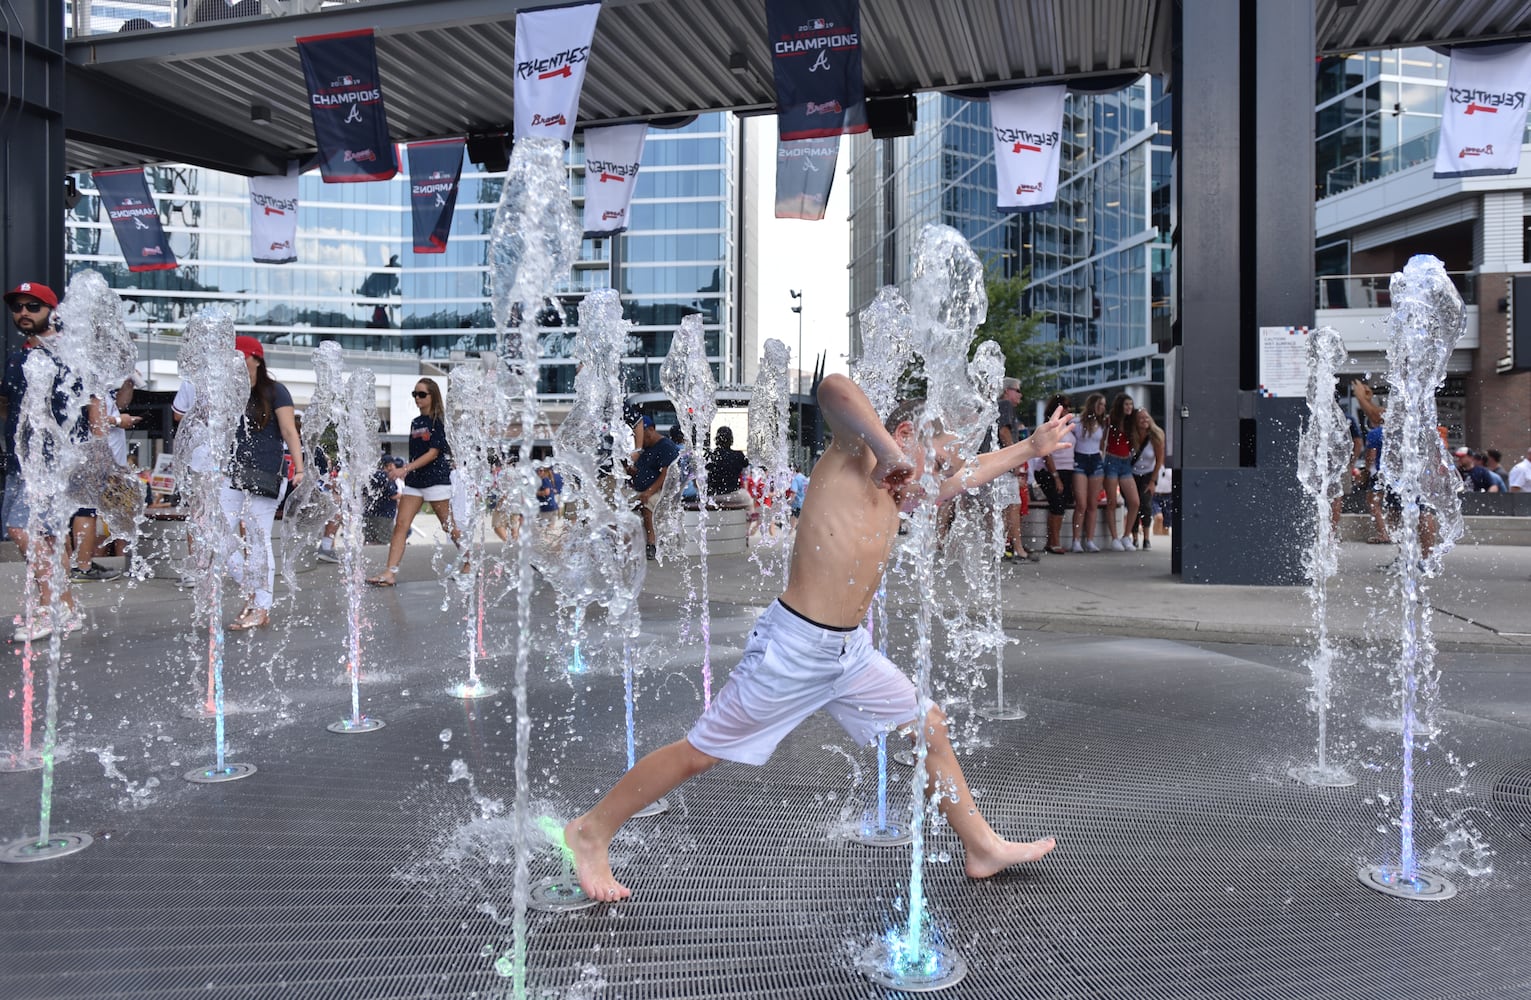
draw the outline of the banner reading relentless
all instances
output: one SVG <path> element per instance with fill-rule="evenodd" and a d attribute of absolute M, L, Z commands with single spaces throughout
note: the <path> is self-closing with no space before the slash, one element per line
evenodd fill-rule
<path fill-rule="evenodd" d="M 775 217 L 816 221 L 823 219 L 834 179 L 841 139 L 837 136 L 777 143 Z"/>
<path fill-rule="evenodd" d="M 159 212 L 150 194 L 142 167 L 93 172 L 92 176 L 124 257 L 132 272 L 174 269 L 178 264 L 161 225 Z"/>
<path fill-rule="evenodd" d="M 414 253 L 443 253 L 446 248 L 458 193 L 465 143 L 464 138 L 415 142 L 406 147 L 410 180 L 413 238 Z"/>
<path fill-rule="evenodd" d="M 376 56 L 374 33 L 370 28 L 334 34 L 297 38 L 309 96 L 310 108 L 323 178 L 326 183 L 361 182 L 390 179 L 397 173 L 398 164 L 387 123 Z"/>
<path fill-rule="evenodd" d="M 257 176 L 249 178 L 252 259 L 257 262 L 284 264 L 297 261 L 296 235 L 299 189 L 299 172 L 294 162 L 286 175 Z"/>
<path fill-rule="evenodd" d="M 1439 177 L 1508 174 L 1517 172 L 1527 119 L 1528 93 L 1531 89 L 1531 43 L 1510 44 L 1451 49 L 1449 74 L 1434 176 Z"/>
<path fill-rule="evenodd" d="M 780 141 L 792 141 L 868 131 L 863 89 L 858 0 L 769 0 L 767 7 L 768 42 L 771 46 Z"/>
<path fill-rule="evenodd" d="M 585 130 L 584 137 L 586 165 L 583 225 L 587 234 L 601 234 L 622 232 L 628 228 L 629 208 L 636 184 L 647 133 L 647 125 L 640 123 Z"/>
<path fill-rule="evenodd" d="M 1056 199 L 1059 174 L 1062 121 L 1067 87 L 1058 85 L 989 92 L 989 101 L 994 138 L 999 210 L 1006 211 L 1035 211 L 1051 205 Z"/>
<path fill-rule="evenodd" d="M 514 140 L 537 135 L 570 141 L 573 134 L 600 4 L 590 4 L 517 13 L 515 35 L 514 120 Z"/>

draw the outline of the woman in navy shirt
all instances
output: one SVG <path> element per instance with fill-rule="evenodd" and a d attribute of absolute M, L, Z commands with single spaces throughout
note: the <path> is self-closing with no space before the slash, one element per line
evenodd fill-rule
<path fill-rule="evenodd" d="M 429 503 L 434 514 L 456 544 L 461 536 L 451 514 L 451 453 L 444 429 L 444 404 L 438 384 L 430 378 L 421 378 L 411 393 L 421 413 L 411 423 L 408 462 L 387 471 L 389 478 L 402 481 L 398 499 L 398 507 L 385 572 L 366 580 L 372 586 L 387 587 L 395 585 L 400 562 L 413 520 L 424 504 Z"/>

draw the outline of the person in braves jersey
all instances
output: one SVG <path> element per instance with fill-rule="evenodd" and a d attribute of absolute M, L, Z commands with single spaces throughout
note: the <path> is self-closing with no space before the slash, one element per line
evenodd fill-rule
<path fill-rule="evenodd" d="M 413 519 L 424 504 L 429 503 L 434 513 L 456 545 L 461 536 L 452 515 L 451 451 L 444 428 L 444 403 L 439 387 L 433 379 L 421 378 L 411 393 L 421 413 L 411 423 L 408 462 L 387 471 L 391 479 L 402 481 L 398 499 L 398 507 L 385 572 L 366 580 L 370 586 L 393 587 Z"/>

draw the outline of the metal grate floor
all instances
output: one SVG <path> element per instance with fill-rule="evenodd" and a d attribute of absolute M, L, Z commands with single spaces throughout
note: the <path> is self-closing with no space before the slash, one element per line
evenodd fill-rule
<path fill-rule="evenodd" d="M 1008 662 L 1007 690 L 1026 695 L 1027 720 L 973 725 L 963 764 L 992 824 L 1012 837 L 1058 836 L 1059 849 L 1036 867 L 975 884 L 963 876 L 956 838 L 938 828 L 926 882 L 933 914 L 971 971 L 950 996 L 981 998 L 1209 998 L 1444 1000 L 1531 996 L 1531 843 L 1523 836 L 1531 732 L 1477 718 L 1449 716 L 1450 745 L 1476 765 L 1461 792 L 1456 771 L 1432 753 L 1421 766 L 1421 801 L 1444 812 L 1465 806 L 1496 849 L 1491 876 L 1456 879 L 1460 893 L 1449 901 L 1413 905 L 1361 887 L 1357 864 L 1391 860 L 1397 841 L 1380 794 L 1395 795 L 1396 750 L 1342 708 L 1335 715 L 1360 786 L 1313 790 L 1286 781 L 1285 767 L 1311 755 L 1312 725 L 1302 706 L 1305 677 L 1260 651 L 1143 640 L 1024 636 Z M 170 640 L 114 663 L 102 634 L 71 645 L 67 759 L 60 765 L 55 826 L 99 835 L 88 851 L 50 863 L 0 867 L 0 996 L 7 998 L 423 998 L 509 995 L 493 964 L 509 947 L 511 845 L 505 816 L 482 818 L 465 782 L 448 782 L 454 759 L 471 771 L 478 796 L 510 803 L 514 730 L 509 695 L 468 704 L 440 694 L 462 672 L 455 610 L 439 611 L 439 590 L 427 585 L 384 606 L 371 641 L 393 652 L 389 681 L 364 689 L 367 711 L 388 721 L 382 732 L 337 738 L 322 727 L 348 709 L 348 690 L 332 682 L 339 632 L 323 625 L 231 645 L 230 697 L 260 708 L 229 720 L 234 759 L 259 764 L 252 779 L 196 788 L 176 776 L 211 757 L 207 723 L 182 720 L 170 710 L 193 696 L 184 647 Z M 863 847 L 835 833 L 875 793 L 875 759 L 821 716 L 810 721 L 761 769 L 725 764 L 672 794 L 670 814 L 629 824 L 612 848 L 615 867 L 636 893 L 624 906 L 567 915 L 531 914 L 529 975 L 534 995 L 640 998 L 884 996 L 852 968 L 859 949 L 902 917 L 909 851 Z M 623 764 L 621 681 L 610 641 L 590 640 L 591 673 L 569 678 L 550 609 L 537 628 L 531 775 L 539 811 L 567 817 L 612 783 Z M 674 649 L 672 608 L 647 609 L 637 714 L 640 753 L 681 734 L 700 703 L 696 649 Z M 36 829 L 36 778 L 0 774 L 0 813 L 7 839 Z M 716 606 L 714 644 L 738 649 L 751 610 Z M 160 785 L 137 797 L 97 761 L 106 746 L 136 789 L 155 776 Z M 508 661 L 494 660 L 485 675 L 508 687 Z M 907 801 L 907 770 L 894 769 L 899 801 Z M 544 850 L 532 878 L 555 870 Z"/>

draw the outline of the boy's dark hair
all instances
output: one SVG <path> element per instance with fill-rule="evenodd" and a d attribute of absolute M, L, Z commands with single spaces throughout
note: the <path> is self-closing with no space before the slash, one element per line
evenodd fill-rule
<path fill-rule="evenodd" d="M 717 447 L 723 449 L 731 449 L 734 441 L 732 429 L 727 426 L 722 426 L 717 431 L 714 437 Z"/>
<path fill-rule="evenodd" d="M 895 433 L 897 429 L 902 423 L 907 422 L 918 424 L 923 414 L 925 399 L 921 396 L 900 401 L 887 416 L 884 423 L 885 428 L 890 434 Z"/>

